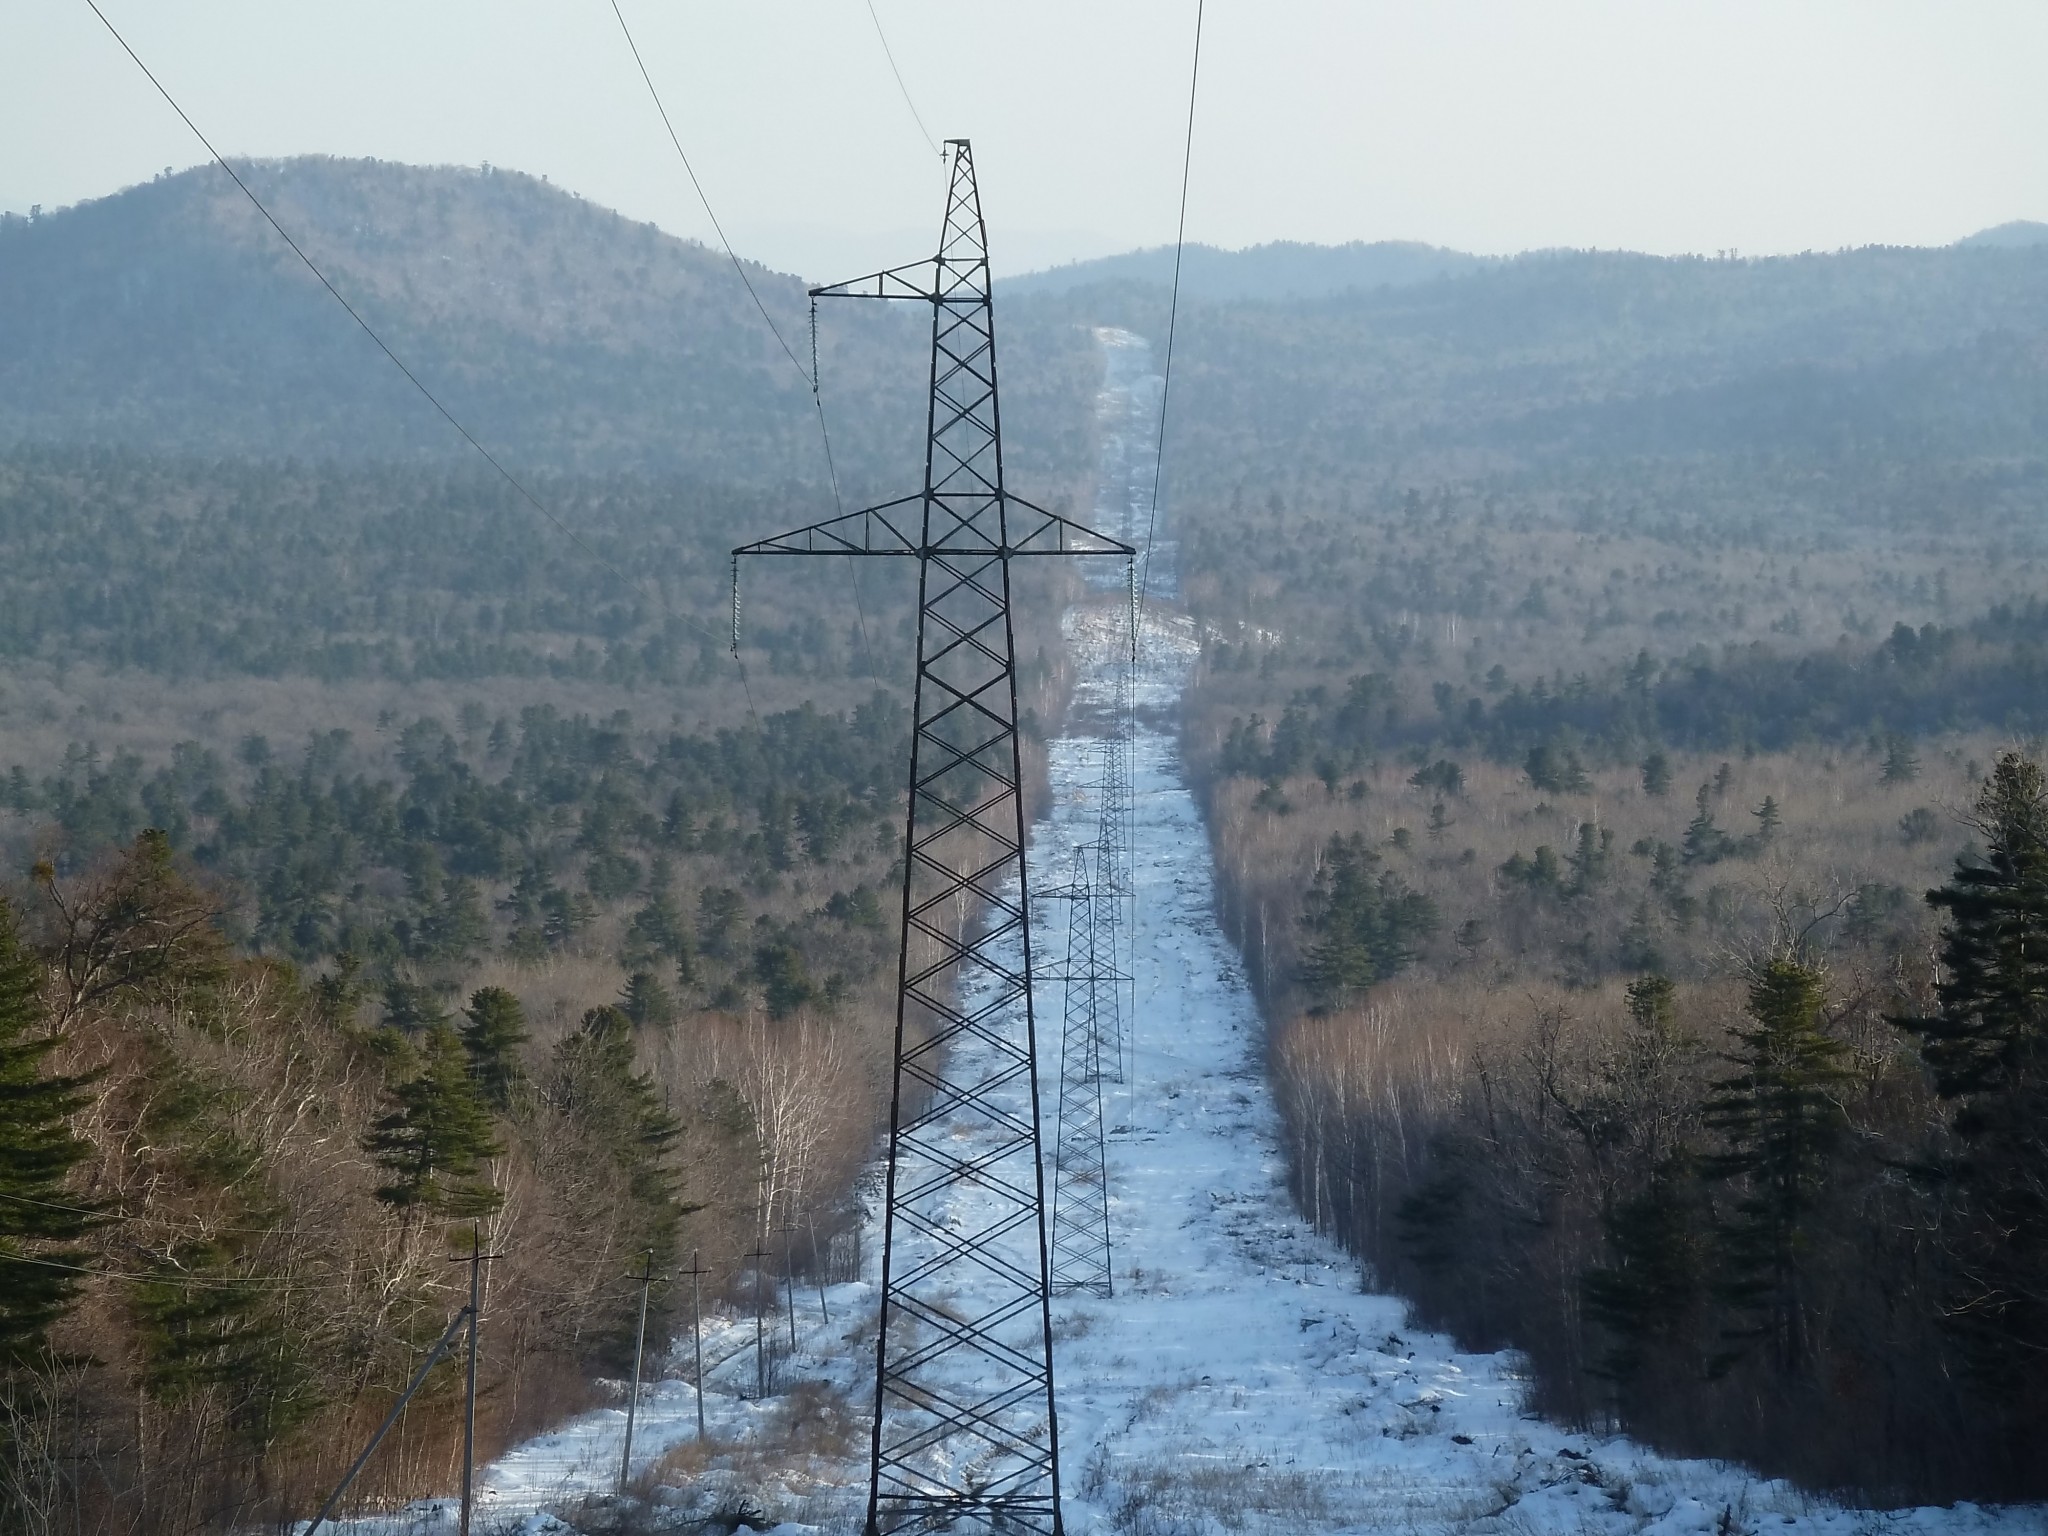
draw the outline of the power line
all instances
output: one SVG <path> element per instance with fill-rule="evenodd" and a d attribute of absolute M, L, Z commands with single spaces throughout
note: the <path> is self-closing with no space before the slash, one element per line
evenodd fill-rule
<path fill-rule="evenodd" d="M 696 195 L 733 268 L 775 340 L 812 394 L 836 516 L 845 513 L 821 392 L 817 345 L 815 298 L 811 307 L 811 361 L 808 370 L 779 329 L 727 236 L 683 146 L 617 0 L 609 2 L 652 101 Z M 864 658 L 871 680 L 877 681 L 857 575 L 848 559 Z"/>
<path fill-rule="evenodd" d="M 736 273 L 784 354 L 808 386 L 814 381 L 773 320 L 727 236 L 682 145 L 617 0 L 610 0 L 610 4 L 646 87 L 694 190 Z"/>
<path fill-rule="evenodd" d="M 417 391 L 526 502 L 590 558 L 630 589 L 634 586 L 614 564 L 600 554 L 527 488 L 450 410 L 387 343 L 337 287 L 220 152 L 137 53 L 94 0 L 84 0 L 108 32 L 259 213 L 340 306 Z M 686 615 L 677 615 L 696 628 L 711 633 L 708 627 Z"/>
<path fill-rule="evenodd" d="M 1149 586 L 1149 572 L 1163 467 L 1168 400 L 1170 392 L 1188 194 L 1204 6 L 1204 0 L 1197 0 L 1197 13 L 1191 69 L 1182 180 L 1169 317 L 1169 327 L 1163 373 L 1158 430 L 1155 445 L 1155 471 L 1142 566 L 1138 614 L 1141 620 Z"/>
<path fill-rule="evenodd" d="M 934 154 L 943 157 L 943 151 L 929 133 L 898 67 L 872 0 L 867 0 L 867 8 L 877 36 L 903 99 L 909 109 L 919 131 Z"/>
<path fill-rule="evenodd" d="M 319 1283 L 311 1281 L 273 1280 L 260 1277 L 231 1277 L 204 1279 L 178 1272 L 157 1274 L 117 1271 L 71 1264 L 20 1254 L 0 1254 L 0 1269 L 11 1263 L 23 1263 L 97 1277 L 163 1285 L 181 1285 L 195 1288 L 223 1290 L 258 1289 L 275 1291 L 313 1289 L 320 1288 Z"/>

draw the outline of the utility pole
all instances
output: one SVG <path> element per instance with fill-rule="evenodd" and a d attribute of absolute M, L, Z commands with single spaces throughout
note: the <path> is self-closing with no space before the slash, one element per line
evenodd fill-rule
<path fill-rule="evenodd" d="M 651 1248 L 646 1250 L 642 1275 L 627 1277 L 637 1281 L 640 1288 L 640 1297 L 635 1351 L 618 1487 L 619 1494 L 623 1497 L 629 1478 L 637 1405 L 640 1392 L 647 1315 L 651 1285 L 653 1252 Z"/>
<path fill-rule="evenodd" d="M 707 1272 L 701 1264 L 698 1252 L 693 1250 L 691 1268 L 687 1271 L 692 1281 L 692 1316 L 697 1435 L 699 1443 L 705 1438 L 704 1387 L 701 1335 L 701 1277 Z"/>
<path fill-rule="evenodd" d="M 753 1287 L 755 1304 L 757 1332 L 757 1400 L 765 1400 L 767 1393 L 767 1375 L 765 1349 L 765 1325 L 761 1281 L 767 1255 L 764 1246 L 758 1246 L 755 1250 L 744 1256 L 757 1261 Z"/>
<path fill-rule="evenodd" d="M 1021 1533 L 1061 1536 L 1057 1419 L 1052 1374 L 1045 1173 L 1041 1142 L 1011 565 L 1020 556 L 1135 555 L 1134 549 L 1016 496 L 1005 483 L 987 241 L 969 141 L 952 139 L 946 208 L 935 256 L 811 293 L 927 304 L 932 322 L 924 485 L 912 494 L 734 550 L 734 646 L 739 649 L 739 556 L 821 554 L 915 559 L 919 599 L 893 1081 L 888 1143 L 867 1536 L 974 1521 Z"/>
<path fill-rule="evenodd" d="M 793 1213 L 784 1224 L 775 1230 L 785 1237 L 784 1265 L 785 1292 L 792 1357 L 797 1350 L 796 1311 L 794 1300 L 793 1271 L 794 1237 L 804 1229 L 795 1222 Z"/>
<path fill-rule="evenodd" d="M 480 1279 L 483 1264 L 500 1256 L 482 1254 L 480 1242 L 480 1223 L 473 1223 L 471 1256 L 451 1261 L 469 1265 L 469 1285 L 463 1462 L 458 1536 L 470 1536 L 473 1505 L 476 1381 L 480 1308 L 481 1304 Z"/>

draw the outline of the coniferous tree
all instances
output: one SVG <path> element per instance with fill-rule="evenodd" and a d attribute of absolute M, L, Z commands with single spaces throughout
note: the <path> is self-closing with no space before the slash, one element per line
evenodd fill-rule
<path fill-rule="evenodd" d="M 1949 884 L 1928 894 L 1929 905 L 1946 914 L 1936 1012 L 1900 1021 L 1917 1034 L 1939 1096 L 1953 1105 L 1954 1147 L 1936 1159 L 1957 1208 L 1945 1234 L 1954 1280 L 1943 1310 L 1968 1346 L 1971 1361 L 2015 1426 L 2039 1425 L 2048 1408 L 2039 1362 L 2048 1357 L 2048 778 L 2039 764 L 2011 752 L 2000 759 L 1982 790 L 1973 820 L 1987 850 L 1982 859 L 1961 859 Z"/>
<path fill-rule="evenodd" d="M 1722 1147 L 1703 1161 L 1708 1176 L 1734 1185 L 1733 1208 L 1720 1233 L 1722 1270 L 1719 1290 L 1741 1321 L 1728 1331 L 1734 1340 L 1762 1340 L 1779 1370 L 1798 1371 L 1810 1353 L 1804 1279 L 1810 1255 L 1813 1219 L 1848 1121 L 1837 1095 L 1848 1075 L 1843 1046 L 1824 1032 L 1824 981 L 1819 971 L 1788 957 L 1764 965 L 1750 985 L 1747 1005 L 1752 1027 L 1734 1031 L 1740 1048 L 1727 1058 L 1736 1071 L 1715 1083 L 1703 1109 L 1703 1120 L 1722 1137 Z"/>
<path fill-rule="evenodd" d="M 586 1011 L 579 1028 L 555 1048 L 552 1103 L 580 1129 L 593 1153 L 618 1172 L 627 1198 L 627 1219 L 618 1232 L 627 1254 L 652 1249 L 659 1265 L 674 1249 L 682 1208 L 677 1199 L 677 1179 L 666 1158 L 682 1127 L 666 1108 L 653 1076 L 635 1069 L 633 1026 L 620 1009 L 607 1006 Z M 631 1346 L 623 1311 L 612 1334 L 599 1342 L 615 1364 Z"/>
<path fill-rule="evenodd" d="M 484 987 L 473 992 L 465 1011 L 466 1021 L 459 1032 L 479 1097 L 495 1111 L 507 1111 L 526 1076 L 519 1058 L 519 1048 L 528 1038 L 522 1007 L 514 995 L 501 987 Z"/>
<path fill-rule="evenodd" d="M 1728 834 L 1716 824 L 1710 804 L 1712 789 L 1711 784 L 1702 784 L 1696 797 L 1696 815 L 1687 827 L 1682 840 L 1681 859 L 1684 864 L 1709 864 L 1717 862 L 1727 855 L 1731 840 Z"/>
<path fill-rule="evenodd" d="M 1889 786 L 1907 783 L 1917 778 L 1920 772 L 1920 762 L 1912 750 L 1909 739 L 1901 735 L 1893 735 L 1886 739 L 1886 753 L 1881 773 L 1881 781 Z"/>
<path fill-rule="evenodd" d="M 421 1042 L 419 1074 L 387 1091 L 395 1108 L 380 1120 L 362 1144 L 392 1177 L 376 1191 L 377 1197 L 401 1211 L 428 1210 L 459 1218 L 487 1215 L 502 1203 L 502 1196 L 483 1176 L 484 1164 L 503 1150 L 494 1134 L 491 1117 L 470 1075 L 468 1056 L 454 1030 L 442 1022 L 427 1029 Z"/>
<path fill-rule="evenodd" d="M 67 1189 L 66 1176 L 90 1151 L 86 1143 L 71 1132 L 67 1118 L 83 1105 L 89 1078 L 46 1074 L 42 1065 L 61 1037 L 44 1031 L 40 964 L 20 943 L 11 907 L 0 897 L 0 1366 L 33 1356 L 50 1324 L 62 1314 L 79 1280 L 75 1270 L 59 1266 L 83 1266 L 87 1255 L 71 1245 L 89 1230 L 95 1219 L 85 1201 Z"/>
<path fill-rule="evenodd" d="M 621 995 L 620 1008 L 637 1028 L 669 1029 L 675 1025 L 677 1009 L 673 996 L 657 975 L 649 971 L 641 970 L 632 972 Z"/>
<path fill-rule="evenodd" d="M 1438 911 L 1427 897 L 1408 888 L 1359 837 L 1333 836 L 1308 896 L 1303 923 L 1314 936 L 1303 962 L 1303 979 L 1326 1003 L 1339 1002 L 1398 973 L 1414 960 L 1418 946 L 1438 928 Z"/>
<path fill-rule="evenodd" d="M 1758 828 L 1754 836 L 1756 847 L 1767 847 L 1774 841 L 1782 823 L 1782 814 L 1774 797 L 1767 795 L 1761 805 L 1752 812 L 1758 823 Z"/>
<path fill-rule="evenodd" d="M 1668 757 L 1663 752 L 1654 752 L 1644 759 L 1640 766 L 1642 785 L 1645 794 L 1656 799 L 1670 793 L 1672 782 L 1672 771 Z"/>

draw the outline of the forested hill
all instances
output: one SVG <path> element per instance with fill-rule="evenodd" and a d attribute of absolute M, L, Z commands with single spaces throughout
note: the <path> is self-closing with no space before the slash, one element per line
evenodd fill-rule
<path fill-rule="evenodd" d="M 1353 242 L 1337 246 L 1278 241 L 1235 251 L 1194 243 L 1181 252 L 1181 286 L 1184 297 L 1207 301 L 1319 299 L 1349 291 L 1414 285 L 1474 272 L 1492 264 L 1488 258 L 1411 241 Z M 1172 283 L 1176 263 L 1174 247 L 1159 246 L 1024 274 L 1001 283 L 998 291 L 1015 295 L 1059 293 L 1108 283 L 1139 283 L 1165 287 Z"/>
<path fill-rule="evenodd" d="M 1179 333 L 1171 488 L 1329 483 L 1360 474 L 1417 483 L 1646 458 L 1822 468 L 2034 459 L 2048 418 L 2048 245 L 1988 238 L 1942 249 L 1880 248 L 1749 261 L 1563 251 L 1491 261 L 1410 243 L 1189 252 Z M 822 481 L 824 466 L 801 372 L 780 350 L 722 252 L 672 238 L 522 174 L 312 158 L 251 164 L 251 179 L 334 280 L 482 440 L 518 464 L 572 472 L 624 470 L 753 488 Z M 0 219 L 0 443 L 55 442 L 187 455 L 419 460 L 469 452 L 327 297 L 216 168 L 199 168 L 36 219 Z M 1016 280 L 1002 286 L 1005 423 L 1012 468 L 1032 492 L 1052 494 L 1085 473 L 1099 368 L 1089 328 L 1108 323 L 1163 339 L 1171 252 L 1156 249 Z M 911 306 L 829 305 L 821 330 L 825 398 L 850 495 L 899 493 L 922 426 L 924 316 Z M 754 267 L 755 287 L 795 352 L 809 361 L 801 281 Z M 990 188 L 993 240 L 1002 240 L 1001 190 Z"/>
<path fill-rule="evenodd" d="M 1537 252 L 1436 281 L 1367 287 L 1285 302 L 1209 301 L 1184 289 L 1177 336 L 1171 486 L 1299 486 L 1361 475 L 1409 483 L 1639 458 L 1754 460 L 1821 468 L 2037 457 L 2048 412 L 2048 247 L 1983 245 L 1933 249 L 1878 248 L 1768 259 L 1661 258 L 1627 253 Z M 1118 279 L 1025 298 L 1013 307 L 1041 326 L 1068 315 L 1164 337 L 1168 290 L 1158 282 Z"/>
<path fill-rule="evenodd" d="M 822 483 L 826 473 L 804 377 L 771 334 L 724 254 L 641 225 L 522 173 L 303 157 L 240 167 L 284 225 L 390 344 L 481 440 L 515 464 L 561 470 L 639 471 L 734 485 Z M 266 458 L 448 460 L 471 452 L 333 302 L 217 167 L 200 167 L 34 219 L 0 216 L 0 440 Z M 834 305 L 821 335 L 826 397 L 839 431 L 840 467 L 863 490 L 878 474 L 895 491 L 923 425 L 923 316 L 905 306 Z M 1081 455 L 1095 362 L 1086 332 L 1072 332 L 1056 411 L 1034 410 L 1035 383 L 1061 364 L 1019 355 L 1012 417 L 1020 469 Z M 802 364 L 809 363 L 807 304 L 799 279 L 750 266 L 754 287 Z"/>

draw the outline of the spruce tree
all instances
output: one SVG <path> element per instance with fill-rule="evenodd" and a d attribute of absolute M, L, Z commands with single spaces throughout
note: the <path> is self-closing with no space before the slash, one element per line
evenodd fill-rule
<path fill-rule="evenodd" d="M 514 995 L 501 987 L 484 987 L 473 992 L 465 1011 L 466 1021 L 459 1032 L 479 1098 L 496 1111 L 508 1110 L 525 1076 L 518 1049 L 528 1038 L 522 1007 Z"/>
<path fill-rule="evenodd" d="M 2039 764 L 2008 752 L 1995 766 L 1980 795 L 1973 822 L 1987 850 L 1981 859 L 1961 859 L 1950 882 L 1926 898 L 1946 918 L 1936 1012 L 1899 1021 L 1918 1035 L 1939 1096 L 1952 1105 L 1953 1146 L 1937 1156 L 1936 1168 L 1956 1207 L 1945 1233 L 1953 1279 L 1943 1309 L 1966 1345 L 1976 1373 L 2018 1425 L 2039 1424 L 2048 1412 L 2048 1389 L 2041 1384 L 2040 1361 L 2048 1355 L 2048 1084 L 2048 778 Z"/>
<path fill-rule="evenodd" d="M 659 1264 L 673 1251 L 682 1210 L 677 1200 L 677 1181 L 666 1158 L 682 1127 L 664 1106 L 663 1095 L 651 1075 L 635 1070 L 632 1024 L 618 1007 L 601 1007 L 586 1012 L 580 1028 L 562 1041 L 555 1051 L 551 1103 L 579 1129 L 595 1157 L 609 1164 L 622 1178 L 627 1201 L 624 1224 L 616 1230 L 626 1253 L 654 1250 Z M 630 1358 L 629 1318 L 623 1308 L 598 1343 L 608 1365 L 617 1366 Z"/>
<path fill-rule="evenodd" d="M 1382 869 L 1379 856 L 1365 846 L 1360 836 L 1331 838 L 1307 900 L 1303 923 L 1314 936 L 1303 961 L 1303 981 L 1327 1003 L 1340 1001 L 1398 973 L 1414 960 L 1418 947 L 1438 927 L 1438 911 L 1427 897 L 1408 888 L 1393 872 Z"/>
<path fill-rule="evenodd" d="M 1722 1137 L 1722 1149 L 1704 1159 L 1705 1172 L 1736 1187 L 1732 1212 L 1721 1228 L 1721 1293 L 1740 1319 L 1728 1332 L 1734 1340 L 1763 1340 L 1779 1370 L 1798 1371 L 1808 1359 L 1807 1308 L 1803 1284 L 1815 1213 L 1847 1121 L 1836 1094 L 1847 1077 L 1843 1046 L 1824 1032 L 1824 985 L 1820 972 L 1789 957 L 1763 965 L 1749 987 L 1748 1008 L 1753 1027 L 1734 1031 L 1740 1048 L 1726 1059 L 1737 1070 L 1716 1082 L 1703 1110 L 1703 1122 Z"/>
<path fill-rule="evenodd" d="M 495 1137 L 491 1117 L 470 1076 L 468 1056 L 454 1030 L 442 1022 L 427 1029 L 420 1044 L 420 1069 L 418 1075 L 386 1091 L 395 1108 L 377 1123 L 362 1145 L 392 1177 L 376 1191 L 377 1197 L 401 1211 L 430 1210 L 461 1219 L 495 1212 L 503 1198 L 483 1177 L 483 1165 L 502 1150 Z"/>
<path fill-rule="evenodd" d="M 61 1038 L 44 1030 L 40 964 L 21 945 L 11 907 L 0 897 L 0 1366 L 34 1356 L 51 1324 L 63 1313 L 79 1280 L 72 1266 L 84 1266 L 87 1254 L 72 1245 L 96 1222 L 86 1202 L 67 1188 L 66 1177 L 91 1149 L 67 1127 L 68 1117 L 84 1105 L 88 1077 L 45 1074 L 42 1066 Z"/>

